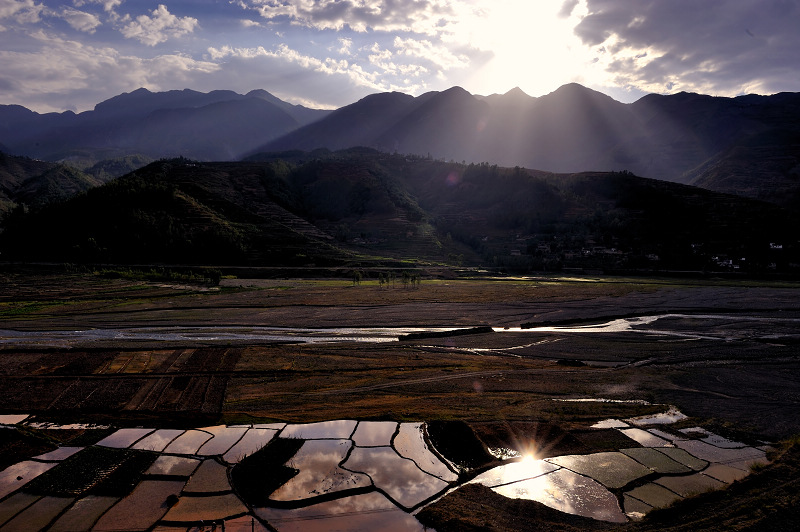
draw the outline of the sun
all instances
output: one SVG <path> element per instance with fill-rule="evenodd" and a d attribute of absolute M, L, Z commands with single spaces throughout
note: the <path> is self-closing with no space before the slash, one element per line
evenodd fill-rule
<path fill-rule="evenodd" d="M 491 58 L 471 75 L 469 86 L 479 93 L 505 92 L 516 86 L 531 95 L 542 95 L 570 81 L 587 82 L 587 78 L 591 77 L 592 51 L 580 42 L 573 29 L 585 12 L 585 6 L 581 1 L 568 16 L 558 16 L 564 0 L 496 0 L 463 16 L 455 38 L 467 42 L 471 46 L 491 53 Z"/>

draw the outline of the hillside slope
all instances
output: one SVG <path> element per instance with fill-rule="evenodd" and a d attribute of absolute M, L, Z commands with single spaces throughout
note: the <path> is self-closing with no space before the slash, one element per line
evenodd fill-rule
<path fill-rule="evenodd" d="M 610 271 L 692 270 L 758 272 L 790 272 L 797 268 L 800 231 L 795 214 L 766 203 L 623 173 L 556 174 L 481 164 L 465 165 L 359 149 L 336 152 L 295 153 L 289 158 L 268 157 L 240 163 L 200 163 L 182 159 L 160 161 L 68 201 L 9 219 L 0 240 L 3 256 L 22 260 L 93 261 L 132 263 L 193 263 L 266 266 L 291 265 L 377 264 L 402 260 L 482 265 L 522 272 L 574 268 Z"/>

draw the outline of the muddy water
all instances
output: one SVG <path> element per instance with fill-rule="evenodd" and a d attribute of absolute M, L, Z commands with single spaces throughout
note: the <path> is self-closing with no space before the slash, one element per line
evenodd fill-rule
<path fill-rule="evenodd" d="M 37 347 L 65 347 L 102 342 L 139 342 L 149 341 L 217 343 L 236 341 L 259 343 L 293 342 L 298 343 L 326 343 L 343 342 L 376 343 L 397 341 L 400 336 L 414 333 L 455 331 L 460 327 L 364 327 L 318 328 L 201 326 L 197 327 L 150 327 L 47 331 L 20 331 L 0 329 L 0 346 Z M 616 319 L 603 323 L 574 326 L 519 327 L 493 329 L 496 333 L 539 334 L 547 333 L 568 334 L 595 334 L 622 333 L 660 335 L 681 338 L 726 341 L 744 338 L 778 339 L 800 337 L 800 319 L 736 315 L 704 314 L 665 314 Z"/>

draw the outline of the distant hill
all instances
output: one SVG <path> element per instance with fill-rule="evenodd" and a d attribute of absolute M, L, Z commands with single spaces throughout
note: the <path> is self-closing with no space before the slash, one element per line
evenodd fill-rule
<path fill-rule="evenodd" d="M 558 271 L 572 268 L 613 272 L 681 270 L 763 273 L 796 272 L 800 265 L 800 228 L 796 214 L 767 203 L 678 184 L 642 178 L 627 172 L 559 174 L 482 164 L 447 163 L 430 158 L 387 154 L 367 149 L 338 151 L 293 152 L 276 155 L 263 154 L 249 161 L 205 163 L 179 159 L 159 161 L 67 201 L 9 217 L 0 238 L 1 256 L 18 260 L 121 263 L 216 264 L 256 266 L 331 266 L 366 267 L 411 261 L 485 266 L 513 271 Z"/>
<path fill-rule="evenodd" d="M 206 93 L 189 90 L 152 93 L 144 88 L 119 95 L 96 105 L 94 110 L 76 114 L 71 112 L 39 114 L 20 106 L 0 104 L 0 143 L 11 153 L 53 161 L 92 157 L 94 162 L 117 157 L 138 154 L 153 158 L 184 156 L 202 160 L 232 160 L 271 140 L 327 115 L 329 111 L 317 110 L 289 104 L 260 89 L 243 95 L 230 91 L 214 91 Z"/>
<path fill-rule="evenodd" d="M 22 157 L 13 156 L 0 152 L 0 219 L 18 204 L 24 204 L 30 207 L 37 208 L 51 202 L 64 200 L 79 193 L 101 184 L 104 180 L 98 179 L 71 167 L 60 164 L 44 162 Z"/>
<path fill-rule="evenodd" d="M 428 93 L 416 98 L 396 93 L 376 94 L 342 108 L 319 121 L 270 142 L 255 151 L 327 148 L 336 150 L 360 145 L 390 152 L 424 155 L 455 161 L 482 162 L 560 172 L 576 172 L 590 170 L 627 170 L 647 177 L 702 186 L 712 190 L 771 200 L 785 205 L 800 192 L 800 185 L 794 177 L 799 161 L 796 148 L 800 129 L 800 93 L 722 98 L 684 93 L 669 96 L 649 95 L 632 104 L 622 104 L 605 95 L 576 84 L 568 84 L 547 95 L 534 99 L 517 88 L 503 95 L 476 97 L 457 87 L 438 93 Z M 772 152 L 780 159 L 780 166 L 761 164 Z M 760 150 L 747 150 L 758 145 Z"/>
<path fill-rule="evenodd" d="M 711 190 L 765 200 L 794 208 L 800 206 L 800 157 L 798 151 L 800 132 L 800 93 L 724 98 L 696 94 L 648 95 L 629 105 L 573 82 L 539 98 L 531 97 L 517 88 L 506 93 L 477 97 L 458 87 L 413 97 L 399 92 L 373 94 L 332 112 L 289 104 L 260 89 L 243 95 L 230 91 L 199 92 L 190 90 L 156 92 L 140 89 L 102 101 L 92 111 L 39 114 L 17 105 L 0 105 L 0 144 L 9 153 L 53 161 L 65 161 L 85 169 L 102 160 L 138 155 L 149 160 L 182 156 L 201 161 L 236 160 L 262 152 L 367 147 L 390 153 L 410 154 L 457 162 L 500 164 L 560 173 L 624 170 L 650 178 L 695 185 Z"/>

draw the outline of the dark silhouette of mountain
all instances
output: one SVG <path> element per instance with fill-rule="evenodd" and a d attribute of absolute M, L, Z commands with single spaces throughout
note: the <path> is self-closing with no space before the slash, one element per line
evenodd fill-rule
<path fill-rule="evenodd" d="M 92 112 L 39 114 L 15 105 L 0 106 L 0 142 L 9 152 L 53 161 L 82 160 L 82 168 L 103 160 L 137 153 L 152 158 L 183 156 L 198 160 L 233 160 L 258 153 L 322 149 L 337 150 L 359 146 L 454 161 L 481 162 L 569 173 L 591 170 L 624 170 L 657 179 L 696 185 L 716 191 L 738 194 L 795 206 L 799 197 L 797 140 L 800 135 L 800 93 L 724 98 L 686 93 L 646 96 L 629 105 L 573 82 L 539 98 L 530 97 L 517 87 L 504 94 L 477 97 L 458 87 L 414 97 L 397 92 L 374 94 L 334 111 L 319 111 L 287 103 L 260 89 L 243 95 L 228 91 L 199 92 L 188 90 L 153 93 L 143 88 L 99 103 Z"/>
<path fill-rule="evenodd" d="M 632 104 L 622 104 L 603 94 L 575 84 L 568 84 L 545 96 L 533 98 L 516 88 L 503 95 L 473 96 L 458 87 L 413 98 L 395 93 L 372 95 L 263 146 L 256 151 L 327 148 L 332 149 L 360 146 L 458 161 L 487 162 L 559 172 L 575 172 L 594 169 L 625 170 L 657 179 L 697 184 L 713 190 L 781 201 L 797 196 L 800 186 L 792 177 L 793 170 L 800 162 L 792 148 L 800 131 L 800 93 L 722 98 L 685 93 L 667 96 L 649 95 Z M 745 156 L 747 152 L 761 160 L 757 152 L 737 149 L 755 144 L 762 145 L 762 152 L 782 153 L 784 169 L 767 170 Z M 707 172 L 709 166 L 740 174 L 742 179 L 737 180 Z M 748 179 L 748 167 L 759 166 L 761 170 Z M 770 138 L 768 146 L 758 140 Z M 706 168 L 701 180 L 700 168 Z"/>
<path fill-rule="evenodd" d="M 266 148 L 262 147 L 254 151 L 281 151 L 291 149 L 308 150 L 316 148 L 324 148 L 335 150 L 357 146 L 370 146 L 375 144 L 378 137 L 386 130 L 387 124 L 394 124 L 407 114 L 414 106 L 416 98 L 397 92 L 370 95 L 353 104 L 340 108 L 321 120 L 297 130 L 268 144 Z"/>
<path fill-rule="evenodd" d="M 0 141 L 13 153 L 54 161 L 68 159 L 77 155 L 83 158 L 93 154 L 94 161 L 133 154 L 140 154 L 154 158 L 182 155 L 202 160 L 232 160 L 255 147 L 326 115 L 328 111 L 311 109 L 286 103 L 264 91 L 253 91 L 244 96 L 228 90 L 205 93 L 189 90 L 153 93 L 143 88 L 108 99 L 96 105 L 94 110 L 78 114 L 70 112 L 42 114 L 34 113 L 20 106 L 0 106 Z"/>
<path fill-rule="evenodd" d="M 410 259 L 440 263 L 464 263 L 520 271 L 557 270 L 575 268 L 621 272 L 672 270 L 744 271 L 758 274 L 795 271 L 800 258 L 800 225 L 795 214 L 772 204 L 675 183 L 638 177 L 627 172 L 591 172 L 560 174 L 483 164 L 461 164 L 359 148 L 337 152 L 291 153 L 288 158 L 261 156 L 259 161 L 202 163 L 184 159 L 162 160 L 68 200 L 9 217 L 0 236 L 0 252 L 13 260 L 122 263 L 213 264 L 256 266 L 306 266 L 310 264 L 354 268 L 391 264 Z"/>
<path fill-rule="evenodd" d="M 0 217 L 10 211 L 17 205 L 25 204 L 30 207 L 40 207 L 48 203 L 63 200 L 102 184 L 104 182 L 66 165 L 34 160 L 24 157 L 13 156 L 0 152 Z"/>

